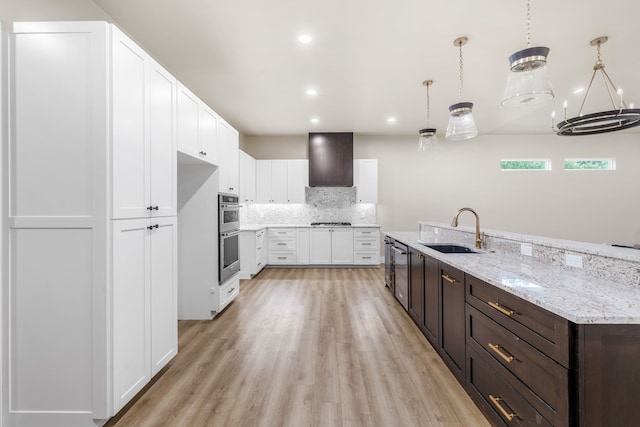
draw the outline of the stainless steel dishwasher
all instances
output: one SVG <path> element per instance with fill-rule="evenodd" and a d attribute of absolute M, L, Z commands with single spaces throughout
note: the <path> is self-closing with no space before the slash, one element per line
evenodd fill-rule
<path fill-rule="evenodd" d="M 395 296 L 396 298 L 407 311 L 408 309 L 409 287 L 408 278 L 408 255 L 407 246 L 398 242 L 393 242 L 392 250 L 394 251 L 394 261 L 395 283 Z"/>

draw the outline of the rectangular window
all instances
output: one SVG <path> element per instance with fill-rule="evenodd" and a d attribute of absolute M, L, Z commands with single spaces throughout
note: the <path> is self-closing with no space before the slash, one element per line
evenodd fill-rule
<path fill-rule="evenodd" d="M 551 170 L 551 159 L 505 159 L 500 161 L 500 167 L 502 171 L 530 171 Z"/>
<path fill-rule="evenodd" d="M 576 158 L 572 159 L 564 159 L 564 170 L 615 170 L 615 159 L 611 158 L 599 159 L 581 159 Z"/>

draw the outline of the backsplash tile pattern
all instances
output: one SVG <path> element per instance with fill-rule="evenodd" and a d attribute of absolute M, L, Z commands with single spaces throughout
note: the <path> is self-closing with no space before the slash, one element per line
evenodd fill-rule
<path fill-rule="evenodd" d="M 240 212 L 240 218 L 241 224 L 280 224 L 303 225 L 313 222 L 349 222 L 353 224 L 375 224 L 377 219 L 376 212 L 376 204 L 370 203 L 356 203 L 356 187 L 307 187 L 305 193 L 306 203 L 302 204 L 254 203 L 243 203 Z"/>

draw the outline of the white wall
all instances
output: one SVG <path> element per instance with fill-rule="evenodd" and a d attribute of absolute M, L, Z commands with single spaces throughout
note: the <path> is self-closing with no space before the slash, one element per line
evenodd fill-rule
<path fill-rule="evenodd" d="M 379 200 L 377 212 L 378 221 L 384 230 L 415 230 L 419 220 L 450 222 L 458 208 L 469 206 L 478 212 L 482 228 L 597 243 L 640 244 L 640 134 L 613 133 L 602 135 L 579 137 L 562 137 L 554 135 L 483 135 L 468 141 L 450 142 L 441 137 L 441 150 L 436 153 L 417 153 L 417 136 L 354 135 L 354 154 L 355 158 L 377 158 L 379 162 Z M 245 136 L 243 149 L 255 158 L 306 158 L 307 135 L 276 137 Z M 616 157 L 617 171 L 562 171 L 564 157 Z M 548 158 L 552 160 L 553 170 L 545 172 L 500 172 L 499 161 L 505 158 Z M 474 224 L 472 215 L 462 214 L 460 224 L 470 226 Z"/>

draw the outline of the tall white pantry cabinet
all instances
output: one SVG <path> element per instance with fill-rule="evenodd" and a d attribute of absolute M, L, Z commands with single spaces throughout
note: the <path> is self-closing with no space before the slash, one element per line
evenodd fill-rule
<path fill-rule="evenodd" d="M 3 166 L 9 168 L 6 188 L 8 248 L 4 261 L 8 272 L 8 293 L 5 303 L 8 337 L 5 390 L 9 425 L 67 427 L 96 425 L 116 414 L 177 352 L 176 80 L 114 26 L 103 22 L 54 22 L 48 23 L 15 23 L 8 36 L 7 68 L 8 72 L 8 155 Z"/>

